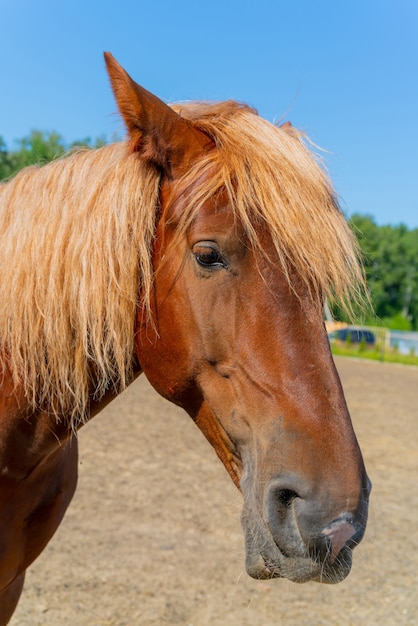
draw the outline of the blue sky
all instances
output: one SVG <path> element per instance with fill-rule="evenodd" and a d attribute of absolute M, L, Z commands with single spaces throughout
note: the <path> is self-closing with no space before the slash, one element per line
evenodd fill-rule
<path fill-rule="evenodd" d="M 326 161 L 345 213 L 371 213 L 379 224 L 403 222 L 410 227 L 418 228 L 418 3 L 414 0 L 286 0 L 228 1 L 116 0 L 0 0 L 0 132 L 10 148 L 32 129 L 55 130 L 70 141 L 122 131 L 104 69 L 102 52 L 109 49 L 137 81 L 167 101 L 187 99 L 234 99 L 251 103 L 270 121 L 286 118 L 309 134 L 313 141 L 329 151 Z"/>

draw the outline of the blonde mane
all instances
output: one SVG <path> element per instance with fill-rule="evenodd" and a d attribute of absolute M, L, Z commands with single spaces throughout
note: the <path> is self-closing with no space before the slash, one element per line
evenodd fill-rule
<path fill-rule="evenodd" d="M 135 317 L 141 280 L 149 292 L 151 280 L 150 254 L 155 226 L 155 208 L 158 202 L 159 177 L 152 168 L 143 166 L 139 159 L 127 154 L 126 145 L 117 144 L 99 149 L 77 152 L 40 168 L 35 167 L 24 170 L 8 183 L 0 187 L 0 266 L 2 270 L 0 289 L 0 326 L 1 348 L 16 382 L 24 384 L 25 391 L 32 404 L 75 419 L 82 419 L 88 409 L 91 394 L 98 399 L 109 389 L 120 391 L 131 381 Z"/>
<path fill-rule="evenodd" d="M 87 414 L 91 396 L 98 400 L 108 389 L 120 391 L 131 381 L 134 356 L 135 319 L 140 288 L 147 303 L 152 286 L 151 256 L 159 192 L 159 174 L 150 166 L 142 163 L 137 154 L 128 154 L 127 144 L 123 143 L 97 149 L 76 152 L 43 167 L 26 169 L 9 182 L 0 186 L 0 265 L 2 273 L 0 288 L 0 349 L 16 383 L 22 385 L 31 404 L 70 418 L 75 426 Z M 174 108 L 215 139 L 217 149 L 197 163 L 177 184 L 176 195 L 193 187 L 193 195 L 185 207 L 180 232 L 185 231 L 203 203 L 220 189 L 226 188 L 237 216 L 244 225 L 253 245 L 259 246 L 256 224 L 261 223 L 270 229 L 284 271 L 294 268 L 322 298 L 331 293 L 346 303 L 351 293 L 357 294 L 363 280 L 354 239 L 339 209 L 328 178 L 305 144 L 302 135 L 292 128 L 277 128 L 256 115 L 252 110 L 234 103 L 181 105 Z"/>

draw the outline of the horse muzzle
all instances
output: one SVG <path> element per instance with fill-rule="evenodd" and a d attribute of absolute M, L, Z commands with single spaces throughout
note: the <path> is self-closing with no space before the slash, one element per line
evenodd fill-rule
<path fill-rule="evenodd" d="M 337 583 L 343 580 L 351 570 L 353 550 L 361 540 L 364 534 L 367 520 L 368 501 L 371 485 L 365 474 L 360 496 L 354 510 L 339 510 L 331 496 L 313 497 L 306 488 L 296 489 L 294 477 L 270 481 L 264 493 L 264 506 L 259 506 L 250 498 L 246 500 L 242 521 L 246 537 L 246 570 L 251 577 L 261 579 L 281 577 L 297 582 L 316 581 L 326 583 Z"/>

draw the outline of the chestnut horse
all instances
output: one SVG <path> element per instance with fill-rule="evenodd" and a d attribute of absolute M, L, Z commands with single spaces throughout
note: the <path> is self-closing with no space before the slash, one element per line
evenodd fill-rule
<path fill-rule="evenodd" d="M 74 493 L 77 477 L 77 430 L 143 371 L 159 394 L 185 409 L 208 439 L 243 496 L 247 573 L 256 578 L 285 577 L 298 583 L 310 580 L 336 583 L 350 571 L 352 552 L 365 531 L 370 486 L 330 350 L 323 319 L 324 298 L 331 295 L 346 303 L 361 292 L 362 275 L 353 238 L 338 207 L 330 182 L 302 137 L 289 123 L 277 128 L 259 117 L 254 110 L 234 102 L 186 104 L 170 107 L 135 83 L 109 53 L 105 58 L 115 97 L 128 131 L 127 141 L 95 150 L 79 150 L 41 168 L 28 168 L 0 187 L 0 332 L 2 367 L 0 403 L 0 625 L 8 623 L 21 592 L 26 569 L 41 552 L 57 528 Z"/>

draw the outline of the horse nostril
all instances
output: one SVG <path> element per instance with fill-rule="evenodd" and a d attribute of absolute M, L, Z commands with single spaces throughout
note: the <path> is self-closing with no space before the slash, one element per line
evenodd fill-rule
<path fill-rule="evenodd" d="M 282 506 L 286 508 L 290 508 L 294 499 L 299 495 L 294 491 L 290 489 L 281 489 L 277 491 L 276 496 L 278 501 Z"/>

